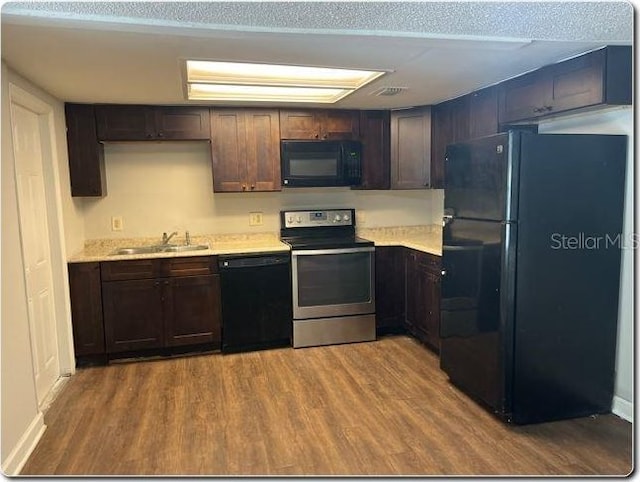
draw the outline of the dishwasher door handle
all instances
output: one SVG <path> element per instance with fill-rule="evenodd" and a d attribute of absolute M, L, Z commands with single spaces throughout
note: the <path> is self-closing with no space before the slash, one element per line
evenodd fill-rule
<path fill-rule="evenodd" d="M 219 259 L 219 267 L 224 270 L 236 269 L 255 268 L 276 266 L 290 263 L 289 256 L 279 256 L 277 257 L 250 257 L 226 259 L 223 258 Z"/>

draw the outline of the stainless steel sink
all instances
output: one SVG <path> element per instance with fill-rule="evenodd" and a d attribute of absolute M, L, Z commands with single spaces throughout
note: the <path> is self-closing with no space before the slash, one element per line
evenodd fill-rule
<path fill-rule="evenodd" d="M 147 254 L 169 252 L 184 252 L 204 250 L 209 249 L 209 245 L 156 245 L 152 246 L 128 247 L 121 248 L 111 253 L 110 255 L 126 255 Z"/>
<path fill-rule="evenodd" d="M 164 246 L 160 247 L 160 252 L 181 252 L 194 251 L 210 249 L 208 245 L 180 245 L 178 246 Z"/>

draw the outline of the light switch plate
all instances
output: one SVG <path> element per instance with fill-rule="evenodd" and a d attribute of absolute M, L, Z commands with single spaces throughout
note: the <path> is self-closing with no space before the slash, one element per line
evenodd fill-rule
<path fill-rule="evenodd" d="M 249 215 L 249 225 L 252 226 L 258 226 L 263 224 L 263 213 L 261 212 L 250 212 Z"/>

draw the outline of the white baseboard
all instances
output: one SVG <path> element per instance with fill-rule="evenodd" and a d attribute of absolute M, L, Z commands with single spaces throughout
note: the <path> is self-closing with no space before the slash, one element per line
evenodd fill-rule
<path fill-rule="evenodd" d="M 632 423 L 633 423 L 633 406 L 632 402 L 630 402 L 615 395 L 613 398 L 612 412 L 616 415 Z"/>
<path fill-rule="evenodd" d="M 46 428 L 42 411 L 38 413 L 9 455 L 2 463 L 2 470 L 5 475 L 10 476 L 20 475 L 19 474 L 40 439 Z"/>

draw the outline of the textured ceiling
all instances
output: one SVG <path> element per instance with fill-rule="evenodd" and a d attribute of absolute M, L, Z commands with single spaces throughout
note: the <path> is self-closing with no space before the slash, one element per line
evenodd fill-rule
<path fill-rule="evenodd" d="M 633 10 L 627 2 L 203 2 L 8 2 L 2 6 L 2 59 L 14 70 L 64 101 L 166 104 L 185 104 L 181 62 L 186 58 L 282 63 L 353 68 L 379 68 L 392 72 L 333 106 L 347 108 L 398 108 L 439 102 L 606 44 L 632 44 Z M 408 87 L 402 94 L 392 97 L 377 97 L 369 94 L 383 86 Z"/>
<path fill-rule="evenodd" d="M 632 21 L 633 9 L 629 2 L 616 1 L 594 2 L 527 2 L 510 2 L 9 2 L 4 4 L 2 14 L 44 15 L 50 18 L 105 20 L 131 20 L 151 24 L 169 25 L 246 27 L 257 30 L 357 31 L 361 33 L 394 33 L 441 35 L 461 35 L 555 40 L 631 42 L 633 31 Z"/>

